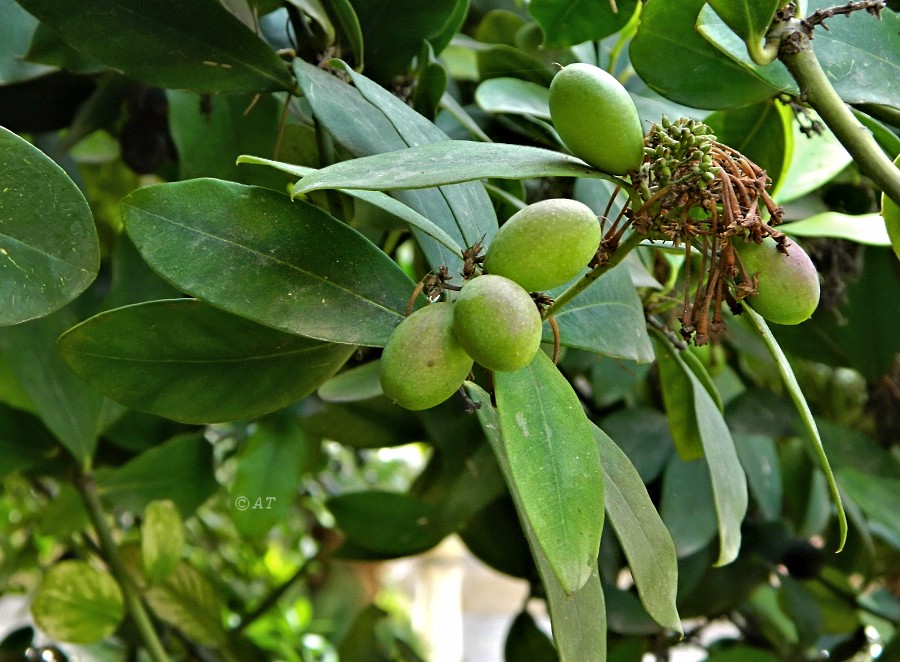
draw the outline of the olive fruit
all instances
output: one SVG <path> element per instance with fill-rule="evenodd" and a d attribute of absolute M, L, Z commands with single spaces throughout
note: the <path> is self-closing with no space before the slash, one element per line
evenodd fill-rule
<path fill-rule="evenodd" d="M 455 303 L 454 329 L 458 342 L 475 361 L 486 368 L 497 371 L 516 371 L 528 365 L 540 349 L 542 320 L 537 308 L 531 297 L 520 285 L 502 276 L 487 274 L 474 278 L 464 284 Z"/>
<path fill-rule="evenodd" d="M 439 302 L 417 310 L 398 325 L 387 341 L 380 361 L 380 379 L 383 392 L 387 397 L 406 409 L 421 410 L 435 406 L 447 399 L 460 387 L 472 368 L 473 360 L 459 345 L 453 331 L 454 305 L 447 302 Z"/>
<path fill-rule="evenodd" d="M 596 168 L 609 174 L 620 175 L 639 168 L 643 159 L 643 132 L 636 108 L 626 89 L 611 75 L 601 68 L 583 63 L 575 63 L 562 68 L 551 81 L 549 96 L 550 115 L 559 136 L 572 153 Z"/>
<path fill-rule="evenodd" d="M 799 324 L 810 317 L 819 303 L 820 287 L 818 274 L 809 256 L 795 242 L 786 242 L 787 255 L 778 250 L 776 242 L 770 236 L 761 243 L 752 242 L 734 245 L 748 274 L 757 276 L 757 294 L 746 299 L 751 307 L 767 320 L 779 324 Z"/>
<path fill-rule="evenodd" d="M 489 273 L 503 276 L 514 281 L 528 291 L 543 291 L 564 284 L 581 272 L 594 256 L 600 242 L 601 232 L 597 218 L 589 207 L 577 201 L 566 199 L 548 199 L 528 206 L 511 216 L 496 234 L 485 257 L 484 266 Z"/>

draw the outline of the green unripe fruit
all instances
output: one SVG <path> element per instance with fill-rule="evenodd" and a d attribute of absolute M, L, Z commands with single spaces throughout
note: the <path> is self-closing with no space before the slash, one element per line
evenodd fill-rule
<path fill-rule="evenodd" d="M 810 317 L 818 305 L 820 290 L 818 274 L 808 255 L 794 241 L 786 242 L 787 254 L 780 252 L 775 241 L 768 237 L 760 244 L 753 242 L 735 245 L 744 267 L 750 275 L 757 274 L 757 294 L 747 299 L 751 307 L 767 320 L 779 324 L 799 324 Z"/>
<path fill-rule="evenodd" d="M 398 325 L 388 340 L 382 355 L 380 365 L 380 379 L 383 392 L 387 397 L 406 409 L 421 410 L 435 406 L 447 399 L 460 387 L 472 368 L 473 360 L 462 348 L 457 341 L 453 331 L 454 305 L 446 302 L 439 302 L 417 310 Z"/>
<path fill-rule="evenodd" d="M 540 349 L 542 320 L 535 304 L 530 295 L 517 283 L 498 275 L 483 275 L 465 283 L 455 304 L 454 329 L 458 342 L 475 361 L 486 368 L 497 371 L 516 371 L 528 365 Z"/>
<path fill-rule="evenodd" d="M 485 271 L 511 279 L 528 291 L 544 291 L 565 283 L 580 273 L 594 256 L 600 242 L 601 232 L 597 218 L 589 207 L 577 201 L 565 199 L 549 199 L 527 206 L 510 217 L 497 233 L 485 255 Z"/>
<path fill-rule="evenodd" d="M 577 63 L 565 67 L 555 75 L 550 85 L 549 104 L 552 121 L 563 142 L 572 153 L 603 172 L 616 175 L 624 174 L 639 167 L 643 157 L 643 133 L 636 107 L 624 87 L 611 75 L 602 69 L 585 63 Z"/>

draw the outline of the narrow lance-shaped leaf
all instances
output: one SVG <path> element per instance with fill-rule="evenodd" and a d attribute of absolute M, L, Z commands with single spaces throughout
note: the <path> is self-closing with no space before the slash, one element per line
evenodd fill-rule
<path fill-rule="evenodd" d="M 560 583 L 567 592 L 575 592 L 588 580 L 596 565 L 603 522 L 603 480 L 598 452 L 588 420 L 574 391 L 547 355 L 540 351 L 530 365 L 516 372 L 494 372 L 494 378 L 500 427 L 510 467 L 510 490 L 522 501 L 523 511 Z"/>
<path fill-rule="evenodd" d="M 433 222 L 404 203 L 384 193 L 377 191 L 346 189 L 338 189 L 343 193 L 377 207 L 407 223 L 412 228 L 417 229 L 438 241 L 450 250 L 458 254 L 462 252 L 462 247 L 449 235 Z M 303 177 L 315 172 L 315 169 L 253 156 L 244 155 L 238 158 L 237 163 L 253 164 L 269 166 L 299 177 Z"/>
<path fill-rule="evenodd" d="M 189 2 L 172 2 L 168 0 L 82 0 L 75 11 L 71 4 L 54 0 L 21 0 L 20 4 L 47 25 L 58 31 L 71 46 L 134 78 L 157 86 L 201 92 L 252 93 L 291 89 L 292 83 L 286 67 L 270 47 L 215 0 L 193 0 Z"/>
<path fill-rule="evenodd" d="M 743 301 L 744 313 L 750 320 L 763 341 L 775 362 L 784 383 L 797 409 L 813 451 L 825 476 L 838 517 L 840 534 L 838 553 L 843 548 L 846 541 L 848 526 L 839 490 L 822 443 L 813 415 L 796 379 L 791 366 L 764 319 Z"/>
<path fill-rule="evenodd" d="M 215 309 L 191 298 L 141 303 L 104 312 L 71 329 L 60 338 L 59 348 L 70 367 L 95 389 L 132 408 L 188 423 L 209 423 L 255 417 L 295 402 L 310 393 L 339 369 L 355 349 L 353 345 L 338 345 L 278 331 Z"/>
<path fill-rule="evenodd" d="M 520 179 L 557 176 L 607 178 L 611 177 L 592 168 L 577 158 L 546 149 L 519 145 L 454 140 L 428 144 L 341 162 L 322 169 L 301 179 L 294 187 L 293 196 L 324 188 L 354 188 L 372 190 L 414 189 L 438 186 L 487 178 Z"/>
<path fill-rule="evenodd" d="M 514 488 L 515 482 L 508 454 L 508 446 L 501 432 L 501 423 L 497 412 L 491 404 L 490 397 L 483 389 L 472 383 L 467 383 L 466 388 L 472 400 L 480 405 L 477 414 L 483 429 L 493 449 L 510 491 L 532 554 L 546 592 L 551 624 L 559 662 L 603 662 L 606 658 L 606 640 L 607 622 L 605 602 L 596 562 L 592 566 L 590 575 L 584 585 L 576 592 L 568 592 L 559 581 L 526 514 L 521 493 Z"/>
<path fill-rule="evenodd" d="M 593 426 L 593 433 L 599 449 L 605 484 L 605 508 L 625 554 L 641 600 L 650 615 L 661 625 L 681 633 L 682 629 L 676 606 L 676 596 L 678 580 L 678 567 L 674 543 L 651 500 L 638 472 L 623 451 L 598 426 Z"/>
<path fill-rule="evenodd" d="M 673 369 L 680 371 L 683 383 L 689 389 L 693 407 L 688 408 L 687 401 L 681 401 L 677 406 L 693 413 L 693 422 L 702 447 L 704 457 L 709 468 L 713 500 L 716 511 L 720 548 L 717 566 L 733 562 L 739 553 L 741 537 L 741 526 L 748 504 L 746 477 L 740 464 L 730 432 L 717 405 L 702 383 L 675 352 L 671 345 L 658 331 L 653 331 L 657 341 L 657 356 L 664 354 L 673 362 Z"/>
<path fill-rule="evenodd" d="M 123 199 L 123 219 L 127 230 L 141 254 L 156 271 L 180 289 L 219 308 L 278 330 L 339 343 L 382 346 L 402 319 L 414 284 L 396 263 L 361 234 L 314 206 L 268 190 L 208 178 L 142 188 Z"/>
<path fill-rule="evenodd" d="M 96 276 L 100 261 L 98 240 L 89 206 L 79 189 L 60 167 L 41 151 L 7 129 L 0 127 L 0 325 L 10 325 L 44 316 L 62 307 L 87 288 Z"/>

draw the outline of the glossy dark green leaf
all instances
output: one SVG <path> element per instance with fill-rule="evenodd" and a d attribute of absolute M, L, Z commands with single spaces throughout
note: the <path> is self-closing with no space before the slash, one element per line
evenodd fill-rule
<path fill-rule="evenodd" d="M 551 640 L 537 625 L 533 617 L 526 611 L 521 611 L 513 620 L 506 634 L 504 648 L 504 662 L 557 662 L 558 656 Z"/>
<path fill-rule="evenodd" d="M 310 434 L 318 438 L 331 440 L 355 448 L 376 448 L 402 445 L 425 439 L 425 433 L 418 418 L 410 411 L 402 408 L 383 397 L 376 397 L 363 401 L 340 403 L 327 403 L 324 408 L 302 419 L 302 425 Z"/>
<path fill-rule="evenodd" d="M 819 188 L 846 168 L 852 159 L 847 151 L 827 127 L 822 134 L 806 136 L 800 132 L 798 123 L 794 123 L 793 130 L 794 152 L 788 170 L 784 175 L 781 187 L 775 199 L 779 203 L 797 199 Z"/>
<path fill-rule="evenodd" d="M 175 570 L 180 562 L 185 541 L 185 533 L 180 513 L 172 500 L 165 499 L 150 502 L 144 512 L 144 518 L 141 524 L 141 554 L 144 576 L 150 585 L 156 585 L 168 578 Z"/>
<path fill-rule="evenodd" d="M 794 136 L 792 127 L 793 112 L 786 106 L 771 99 L 760 103 L 736 109 L 716 112 L 703 119 L 714 131 L 719 141 L 739 151 L 766 171 L 772 182 L 770 193 L 775 196 L 780 187 L 782 179 L 791 162 L 794 143 Z"/>
<path fill-rule="evenodd" d="M 773 19 L 781 0 L 710 0 L 710 4 L 716 12 L 735 33 L 744 40 L 751 58 L 758 62 L 766 59 L 762 52 L 765 35 Z"/>
<path fill-rule="evenodd" d="M 295 64 L 295 73 L 317 119 L 336 140 L 357 157 L 404 149 L 411 146 L 447 140 L 446 134 L 387 91 L 361 75 L 348 73 L 353 76 L 354 88 L 319 69 L 298 60 Z M 468 182 L 433 190 L 394 191 L 393 196 L 438 226 L 465 248 L 484 238 L 489 241 L 497 229 L 496 214 L 481 182 Z M 414 233 L 432 269 L 445 264 L 453 273 L 462 266 L 462 257 L 414 229 Z"/>
<path fill-rule="evenodd" d="M 881 529 L 892 542 L 900 541 L 900 512 L 895 506 L 900 498 L 900 479 L 869 475 L 854 469 L 844 469 L 838 472 L 838 480 L 840 485 L 849 497 L 855 501 L 867 516 L 876 533 Z"/>
<path fill-rule="evenodd" d="M 485 178 L 516 179 L 558 176 L 607 178 L 605 174 L 591 168 L 577 158 L 541 148 L 500 143 L 484 143 L 469 141 L 444 141 L 342 162 L 324 168 L 301 179 L 293 189 L 293 196 L 324 188 L 357 188 L 371 190 L 411 189 L 433 187 Z"/>
<path fill-rule="evenodd" d="M 507 496 L 496 500 L 467 520 L 458 534 L 471 552 L 481 561 L 494 569 L 511 576 L 527 579 L 537 579 L 537 571 L 528 546 L 528 542 L 518 518 L 513 501 Z"/>
<path fill-rule="evenodd" d="M 152 270 L 143 259 L 126 233 L 122 231 L 115 238 L 110 257 L 110 285 L 102 304 L 102 309 L 109 310 L 143 302 L 178 298 L 181 293 Z"/>
<path fill-rule="evenodd" d="M 379 380 L 380 368 L 380 362 L 376 360 L 346 370 L 325 381 L 317 390 L 317 394 L 323 401 L 338 403 L 365 400 L 381 395 L 382 391 Z"/>
<path fill-rule="evenodd" d="M 124 615 L 124 600 L 120 588 L 110 574 L 95 568 L 84 561 L 67 560 L 54 565 L 44 576 L 38 589 L 31 602 L 31 613 L 37 626 L 55 640 L 79 644 L 93 644 L 111 635 L 119 625 Z"/>
<path fill-rule="evenodd" d="M 661 516 L 672 536 L 679 558 L 683 558 L 702 550 L 714 539 L 717 530 L 716 513 L 711 499 L 712 489 L 708 466 L 700 459 L 685 461 L 673 452 L 663 474 L 662 494 L 660 508 Z"/>
<path fill-rule="evenodd" d="M 763 515 L 765 520 L 775 520 L 780 517 L 782 508 L 782 485 L 779 458 L 775 442 L 771 437 L 757 434 L 735 433 L 733 437 L 738 455 L 745 472 L 749 488 Z"/>
<path fill-rule="evenodd" d="M 249 418 L 281 408 L 306 396 L 337 371 L 355 350 L 351 345 L 338 345 L 278 331 L 216 309 L 191 298 L 137 304 L 104 312 L 71 329 L 60 338 L 60 350 L 70 367 L 97 390 L 130 407 L 183 422 L 206 423 Z"/>
<path fill-rule="evenodd" d="M 358 17 L 362 32 L 367 76 L 382 83 L 389 83 L 392 77 L 406 72 L 413 57 L 419 54 L 423 39 L 430 40 L 438 37 L 435 50 L 449 42 L 442 35 L 445 25 L 457 14 L 458 0 L 396 0 L 390 4 L 390 15 L 398 20 L 387 20 L 384 2 L 380 0 L 350 0 Z M 452 21 L 458 28 L 459 18 Z"/>
<path fill-rule="evenodd" d="M 382 346 L 402 318 L 414 284 L 388 256 L 357 232 L 314 206 L 268 190 L 216 180 L 205 179 L 140 188 L 122 201 L 126 229 L 147 262 L 179 288 L 222 309 L 283 331 L 340 343 Z"/>
<path fill-rule="evenodd" d="M 22 57 L 28 50 L 29 42 L 38 25 L 38 21 L 13 0 L 0 0 L 0 85 L 4 85 L 33 78 L 40 75 L 52 71 L 50 67 L 25 61 Z"/>
<path fill-rule="evenodd" d="M 272 95 L 210 95 L 205 97 L 189 92 L 171 90 L 167 92 L 169 127 L 178 155 L 179 174 L 181 179 L 210 177 L 250 184 L 267 185 L 278 190 L 284 190 L 285 178 L 271 172 L 238 167 L 235 161 L 240 154 L 272 155 L 278 138 L 280 117 L 283 104 Z"/>
<path fill-rule="evenodd" d="M 761 101 L 774 95 L 778 90 L 759 79 L 744 67 L 726 57 L 694 29 L 698 15 L 706 0 L 682 0 L 675 2 L 664 0 L 650 0 L 643 7 L 639 29 L 630 46 L 631 62 L 642 79 L 653 89 L 665 97 L 688 106 L 713 109 L 737 107 Z"/>
<path fill-rule="evenodd" d="M 261 537 L 279 522 L 286 520 L 298 491 L 304 473 L 313 468 L 318 456 L 318 444 L 309 438 L 293 417 L 275 415 L 258 420 L 255 428 L 239 449 L 235 457 L 237 465 L 235 476 L 230 492 L 232 507 L 230 511 L 231 518 L 240 534 L 245 537 Z"/>
<path fill-rule="evenodd" d="M 548 357 L 540 351 L 532 364 L 518 372 L 494 372 L 498 416 L 512 478 L 511 491 L 517 494 L 524 508 L 524 513 L 561 585 L 569 593 L 576 591 L 586 583 L 595 567 L 603 521 L 603 480 L 598 453 L 590 425 L 572 388 Z"/>
<path fill-rule="evenodd" d="M 156 617 L 172 626 L 197 643 L 214 647 L 225 643 L 226 635 L 222 623 L 220 598 L 211 582 L 195 568 L 186 561 L 182 561 L 168 577 L 159 584 L 149 587 L 143 593 L 143 597 Z"/>
<path fill-rule="evenodd" d="M 641 363 L 652 363 L 654 356 L 653 347 L 647 332 L 642 302 L 633 284 L 626 265 L 620 265 L 603 275 L 555 315 L 562 345 L 582 349 L 615 358 L 632 360 Z M 544 324 L 544 342 L 553 342 L 553 335 L 548 324 Z M 566 288 L 561 287 L 551 293 L 557 295 Z"/>
<path fill-rule="evenodd" d="M 571 46 L 588 41 L 597 41 L 618 31 L 627 23 L 635 11 L 637 0 L 619 0 L 613 3 L 609 0 L 534 0 L 528 4 L 528 11 L 542 28 L 545 35 L 545 45 L 549 47 Z"/>
<path fill-rule="evenodd" d="M 54 438 L 35 416 L 30 413 L 11 407 L 5 404 L 0 404 L 0 478 L 15 471 L 28 468 L 52 456 L 57 447 Z"/>
<path fill-rule="evenodd" d="M 645 609 L 663 627 L 680 632 L 682 628 L 675 603 L 678 580 L 678 572 L 676 552 L 671 536 L 659 515 L 638 472 L 625 454 L 607 434 L 597 426 L 593 426 L 593 433 L 599 449 L 604 478 L 606 511 L 628 561 L 630 570 Z"/>
<path fill-rule="evenodd" d="M 333 515 L 338 526 L 351 542 L 368 550 L 390 556 L 404 556 L 424 552 L 438 543 L 447 533 L 434 528 L 435 510 L 432 506 L 406 494 L 373 490 L 359 492 L 349 492 L 329 499 L 326 504 Z"/>
<path fill-rule="evenodd" d="M 82 464 L 92 455 L 96 445 L 100 422 L 103 399 L 70 369 L 57 349 L 57 337 L 77 321 L 66 309 L 41 319 L 0 329 L 0 347 L 15 376 L 32 403 L 39 418 L 69 452 Z"/>
<path fill-rule="evenodd" d="M 625 453 L 645 484 L 650 484 L 659 476 L 673 451 L 673 445 L 666 417 L 661 411 L 644 406 L 636 406 L 622 409 L 603 419 L 602 427 L 608 435 L 617 440 L 617 444 Z"/>
<path fill-rule="evenodd" d="M 75 298 L 93 281 L 99 268 L 99 245 L 90 208 L 78 187 L 58 165 L 42 152 L 12 132 L 0 127 L 0 305 L 0 325 L 15 324 L 49 314 Z"/>
<path fill-rule="evenodd" d="M 734 560 L 739 552 L 741 535 L 741 524 L 747 509 L 748 499 L 746 477 L 738 459 L 732 438 L 718 405 L 701 382 L 664 338 L 659 334 L 655 334 L 658 357 L 665 354 L 667 362 L 674 362 L 670 369 L 681 373 L 678 383 L 682 384 L 689 396 L 670 407 L 667 400 L 667 413 L 671 418 L 677 411 L 684 416 L 686 425 L 694 425 L 702 447 L 703 455 L 708 466 L 713 500 L 717 515 L 720 549 L 717 565 L 724 565 Z M 675 429 L 669 422 L 675 439 Z"/>
<path fill-rule="evenodd" d="M 154 500 L 167 499 L 173 501 L 184 518 L 189 517 L 218 487 L 213 471 L 212 446 L 200 435 L 185 434 L 174 438 L 139 455 L 128 462 L 118 467 L 96 469 L 95 476 L 100 496 L 108 504 L 137 513 L 143 512 L 147 505 Z"/>
<path fill-rule="evenodd" d="M 510 486 L 516 484 L 509 458 L 507 442 L 501 433 L 501 421 L 497 411 L 491 404 L 490 396 L 474 383 L 467 383 L 466 388 L 473 401 L 480 404 L 477 415 L 496 457 L 508 485 L 540 576 L 545 590 L 556 647 L 560 662 L 584 662 L 588 660 L 604 660 L 606 656 L 606 610 L 602 586 L 595 561 L 589 579 L 578 591 L 568 592 L 559 581 L 538 537 L 527 516 L 521 493 Z"/>
<path fill-rule="evenodd" d="M 33 34 L 24 59 L 30 62 L 42 64 L 60 68 L 75 73 L 95 74 L 106 69 L 104 65 L 93 58 L 76 50 L 63 40 L 57 32 L 45 24 L 39 23 Z"/>
<path fill-rule="evenodd" d="M 133 78 L 158 86 L 208 92 L 250 93 L 290 89 L 292 84 L 286 68 L 272 50 L 218 2 L 205 0 L 174 4 L 165 0 L 147 0 L 138 4 L 122 0 L 88 0 L 80 3 L 77 12 L 55 0 L 23 0 L 19 3 L 32 14 L 60 33 L 69 44 Z"/>

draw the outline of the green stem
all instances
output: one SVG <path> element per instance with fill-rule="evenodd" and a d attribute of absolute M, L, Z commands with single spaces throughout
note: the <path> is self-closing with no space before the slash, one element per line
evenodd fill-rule
<path fill-rule="evenodd" d="M 863 173 L 872 179 L 891 199 L 900 204 L 900 172 L 878 146 L 870 132 L 857 120 L 835 90 L 813 51 L 809 39 L 801 30 L 798 22 L 797 29 L 789 33 L 796 36 L 788 45 L 782 47 L 780 58 L 798 84 L 807 102 L 817 113 L 855 160 Z"/>
<path fill-rule="evenodd" d="M 103 551 L 105 559 L 123 594 L 128 612 L 138 631 L 153 662 L 168 662 L 168 657 L 159 639 L 148 614 L 126 569 L 113 539 L 111 531 L 107 524 L 97 495 L 95 483 L 92 474 L 83 474 L 75 483 L 87 511 L 90 520 L 100 541 L 100 546 Z"/>
<path fill-rule="evenodd" d="M 278 586 L 263 599 L 258 606 L 242 618 L 239 624 L 232 629 L 232 633 L 236 634 L 241 632 L 261 617 L 277 604 L 280 599 L 285 595 L 292 585 L 307 574 L 311 564 L 314 559 L 308 559 L 300 565 L 292 576 Z"/>
<path fill-rule="evenodd" d="M 555 299 L 553 304 L 545 310 L 545 318 L 555 314 L 566 304 L 592 284 L 601 276 L 619 264 L 630 251 L 641 243 L 643 237 L 639 236 L 637 232 L 632 232 L 616 249 L 610 256 L 608 261 L 604 264 L 593 268 Z"/>

